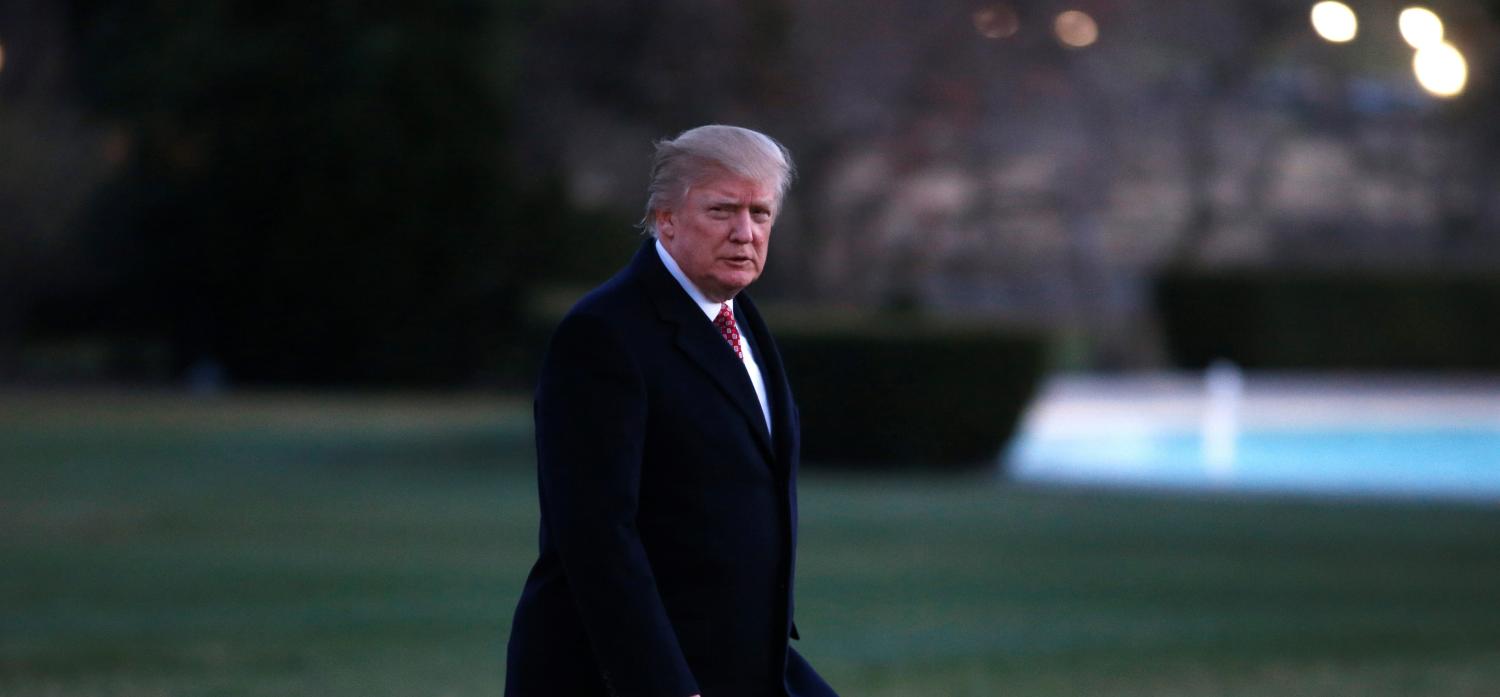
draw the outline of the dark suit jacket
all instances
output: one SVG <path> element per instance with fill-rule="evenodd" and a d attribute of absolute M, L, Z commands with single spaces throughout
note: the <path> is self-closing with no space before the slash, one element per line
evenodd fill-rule
<path fill-rule="evenodd" d="M 560 323 L 551 340 L 536 392 L 535 413 L 541 515 L 540 556 L 527 579 L 514 619 L 508 652 L 507 697 L 593 696 L 703 697 L 833 697 L 834 693 L 787 643 L 797 635 L 792 623 L 799 435 L 797 413 L 774 341 L 749 298 L 742 292 L 735 301 L 737 321 L 763 371 L 775 435 L 769 434 L 749 377 L 725 340 L 663 265 L 651 240 L 646 242 L 626 269 L 581 300 Z"/>

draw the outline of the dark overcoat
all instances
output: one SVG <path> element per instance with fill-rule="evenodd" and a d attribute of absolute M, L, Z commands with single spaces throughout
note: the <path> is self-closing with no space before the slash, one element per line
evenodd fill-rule
<path fill-rule="evenodd" d="M 797 519 L 798 415 L 776 345 L 751 300 L 742 292 L 735 300 L 736 319 L 763 372 L 773 427 L 769 433 L 747 371 L 704 313 L 666 269 L 649 240 L 623 271 L 589 294 L 565 316 L 551 339 L 536 390 L 535 412 L 540 508 L 540 555 L 528 577 L 516 611 L 508 648 L 507 697 L 686 697 L 700 692 L 704 697 L 833 697 L 834 693 L 788 643 L 798 635 L 792 621 Z"/>

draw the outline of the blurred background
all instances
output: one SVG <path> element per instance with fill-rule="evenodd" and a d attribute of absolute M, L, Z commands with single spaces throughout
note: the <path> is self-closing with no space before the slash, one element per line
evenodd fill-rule
<path fill-rule="evenodd" d="M 1489 695 L 1500 686 L 1500 3 L 1288 0 L 696 1 L 431 0 L 425 3 L 0 0 L 0 695 L 474 695 L 499 693 L 510 612 L 535 552 L 536 512 L 529 401 L 532 375 L 551 327 L 576 297 L 620 268 L 636 246 L 653 141 L 711 121 L 762 129 L 790 147 L 799 170 L 756 296 L 780 342 L 805 420 L 797 647 L 846 695 Z"/>

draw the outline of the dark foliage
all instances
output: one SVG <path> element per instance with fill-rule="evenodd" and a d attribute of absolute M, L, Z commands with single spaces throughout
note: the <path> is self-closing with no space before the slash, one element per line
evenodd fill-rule
<path fill-rule="evenodd" d="M 122 126 L 132 146 L 122 174 L 98 200 L 88 229 L 101 286 L 86 294 L 107 307 L 79 314 L 112 317 L 85 329 L 108 333 L 116 326 L 157 336 L 168 346 L 174 370 L 207 359 L 222 365 L 230 379 L 241 382 L 447 384 L 469 379 L 515 328 L 516 296 L 538 264 L 535 226 L 549 223 L 538 198 L 520 190 L 505 160 L 519 17 L 498 5 L 467 0 L 441 0 L 421 4 L 273 3 L 230 0 L 115 3 L 80 0 L 73 11 L 86 99 L 97 114 Z"/>
<path fill-rule="evenodd" d="M 1013 434 L 1024 409 L 1037 388 L 1046 368 L 1046 336 L 1036 331 L 975 326 L 945 326 L 908 317 L 883 317 L 854 322 L 780 321 L 768 311 L 800 407 L 804 435 L 803 458 L 811 464 L 886 469 L 917 466 L 950 469 L 992 466 Z"/>
<path fill-rule="evenodd" d="M 1500 315 L 1500 277 L 1489 275 L 1452 276 L 1409 273 L 1248 272 L 1209 274 L 1179 273 L 1165 276 L 1157 282 L 1156 295 L 1173 361 L 1179 366 L 1198 369 L 1221 357 L 1251 368 L 1311 369 L 1500 371 L 1500 327 L 1493 319 Z"/>

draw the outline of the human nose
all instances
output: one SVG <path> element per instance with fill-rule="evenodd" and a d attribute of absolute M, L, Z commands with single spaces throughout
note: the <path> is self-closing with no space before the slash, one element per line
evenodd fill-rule
<path fill-rule="evenodd" d="M 751 215 L 749 211 L 743 209 L 735 215 L 731 228 L 730 240 L 737 243 L 748 243 L 753 241 L 755 229 Z"/>

